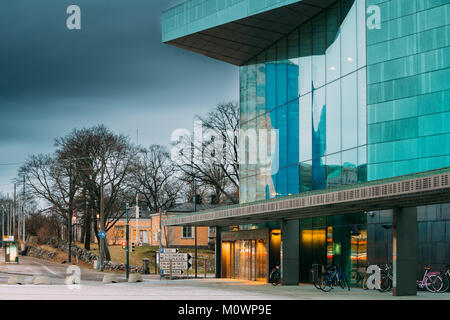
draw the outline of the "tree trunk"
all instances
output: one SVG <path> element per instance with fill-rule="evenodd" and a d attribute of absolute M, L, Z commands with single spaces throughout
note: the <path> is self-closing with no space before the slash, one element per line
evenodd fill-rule
<path fill-rule="evenodd" d="M 84 247 L 86 250 L 90 250 L 91 236 L 92 223 L 91 214 L 88 214 L 87 212 L 86 216 L 84 230 L 85 231 L 84 234 L 85 235 L 84 240 Z"/>
<path fill-rule="evenodd" d="M 111 261 L 111 257 L 108 245 L 108 242 L 106 236 L 104 239 L 104 245 L 103 247 L 104 251 L 105 261 Z"/>

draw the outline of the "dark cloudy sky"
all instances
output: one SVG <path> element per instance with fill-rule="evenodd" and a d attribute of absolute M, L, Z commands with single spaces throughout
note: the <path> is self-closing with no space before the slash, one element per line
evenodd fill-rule
<path fill-rule="evenodd" d="M 168 145 L 171 132 L 178 128 L 192 129 L 193 116 L 209 111 L 219 101 L 238 100 L 238 71 L 236 67 L 166 45 L 161 43 L 161 12 L 182 1 L 174 0 L 0 0 L 0 192 L 6 193 L 12 190 L 11 180 L 15 175 L 18 165 L 4 165 L 23 162 L 28 154 L 47 153 L 52 151 L 54 138 L 68 133 L 74 128 L 86 127 L 102 123 L 118 133 L 126 134 L 135 142 L 137 128 L 139 132 L 139 143 L 146 146 L 155 143 Z M 75 4 L 81 8 L 81 30 L 68 30 L 66 26 L 67 6 Z"/>

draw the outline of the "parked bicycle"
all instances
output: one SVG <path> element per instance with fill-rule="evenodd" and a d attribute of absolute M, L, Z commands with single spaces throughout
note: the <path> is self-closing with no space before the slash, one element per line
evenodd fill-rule
<path fill-rule="evenodd" d="M 273 268 L 270 274 L 269 279 L 270 283 L 275 286 L 280 284 L 281 282 L 281 267 L 282 266 L 278 265 L 274 268 Z"/>
<path fill-rule="evenodd" d="M 350 291 L 350 287 L 344 272 L 341 267 L 332 266 L 328 266 L 325 272 L 320 275 L 316 281 L 315 286 L 325 292 L 328 292 L 336 286 L 340 286 L 343 289 L 348 288 L 348 291 Z"/>
<path fill-rule="evenodd" d="M 383 264 L 385 265 L 380 265 L 380 289 L 378 289 L 378 291 L 383 292 L 387 292 L 391 290 L 393 285 L 393 277 L 392 266 L 388 264 Z"/>
<path fill-rule="evenodd" d="M 450 284 L 450 265 L 447 264 L 445 267 L 446 269 L 446 271 L 442 273 L 440 273 L 440 277 L 442 281 L 442 285 L 441 289 L 436 291 L 437 292 L 442 293 L 448 291 Z M 433 287 L 436 288 L 440 286 L 439 279 L 440 278 L 435 278 L 433 281 Z"/>
<path fill-rule="evenodd" d="M 442 291 L 443 283 L 444 285 L 443 279 L 440 274 L 440 272 L 431 272 L 429 267 L 425 267 L 424 275 L 422 280 L 418 280 L 417 282 L 417 286 L 422 289 L 424 288 L 431 292 L 440 292 L 441 289 Z"/>
<path fill-rule="evenodd" d="M 363 271 L 360 271 L 354 270 L 350 273 L 350 277 L 351 281 L 355 282 L 357 286 L 359 286 L 366 290 L 368 289 L 367 284 L 368 275 L 365 271 L 365 268 L 363 268 Z"/>

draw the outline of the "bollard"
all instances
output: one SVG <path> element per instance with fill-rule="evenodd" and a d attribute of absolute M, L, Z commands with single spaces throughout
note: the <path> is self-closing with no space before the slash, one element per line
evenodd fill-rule
<path fill-rule="evenodd" d="M 134 274 L 130 274 L 129 277 L 128 282 L 130 283 L 139 282 L 143 282 L 143 278 L 141 274 L 137 273 L 132 273 Z"/>
<path fill-rule="evenodd" d="M 143 264 L 144 274 L 149 274 L 150 272 L 150 267 L 149 269 L 150 263 L 149 265 L 150 260 L 148 258 L 144 258 L 143 260 Z"/>
<path fill-rule="evenodd" d="M 18 275 L 11 275 L 8 279 L 8 284 L 11 285 L 19 284 L 23 284 L 25 283 L 25 279 L 24 276 Z"/>
<path fill-rule="evenodd" d="M 116 283 L 118 282 L 117 277 L 117 275 L 113 274 L 105 274 L 102 282 L 105 283 Z"/>
<path fill-rule="evenodd" d="M 36 276 L 33 282 L 34 285 L 50 285 L 52 284 L 51 279 L 50 277 L 46 276 Z"/>

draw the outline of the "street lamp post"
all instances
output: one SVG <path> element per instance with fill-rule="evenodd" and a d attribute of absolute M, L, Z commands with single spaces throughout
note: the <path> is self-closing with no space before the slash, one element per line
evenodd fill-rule
<path fill-rule="evenodd" d="M 198 276 L 198 254 L 197 235 L 197 226 L 194 226 L 194 249 L 195 263 L 194 268 L 195 266 L 195 278 L 199 277 Z M 194 212 L 198 211 L 197 210 L 197 200 L 196 187 L 196 183 L 195 176 L 193 180 L 194 192 L 194 202 L 193 207 Z"/>
<path fill-rule="evenodd" d="M 4 229 L 5 222 L 4 213 L 3 204 L 0 209 L 1 209 L 2 219 L 2 238 L 3 240 L 3 236 L 5 235 L 5 227 Z"/>

